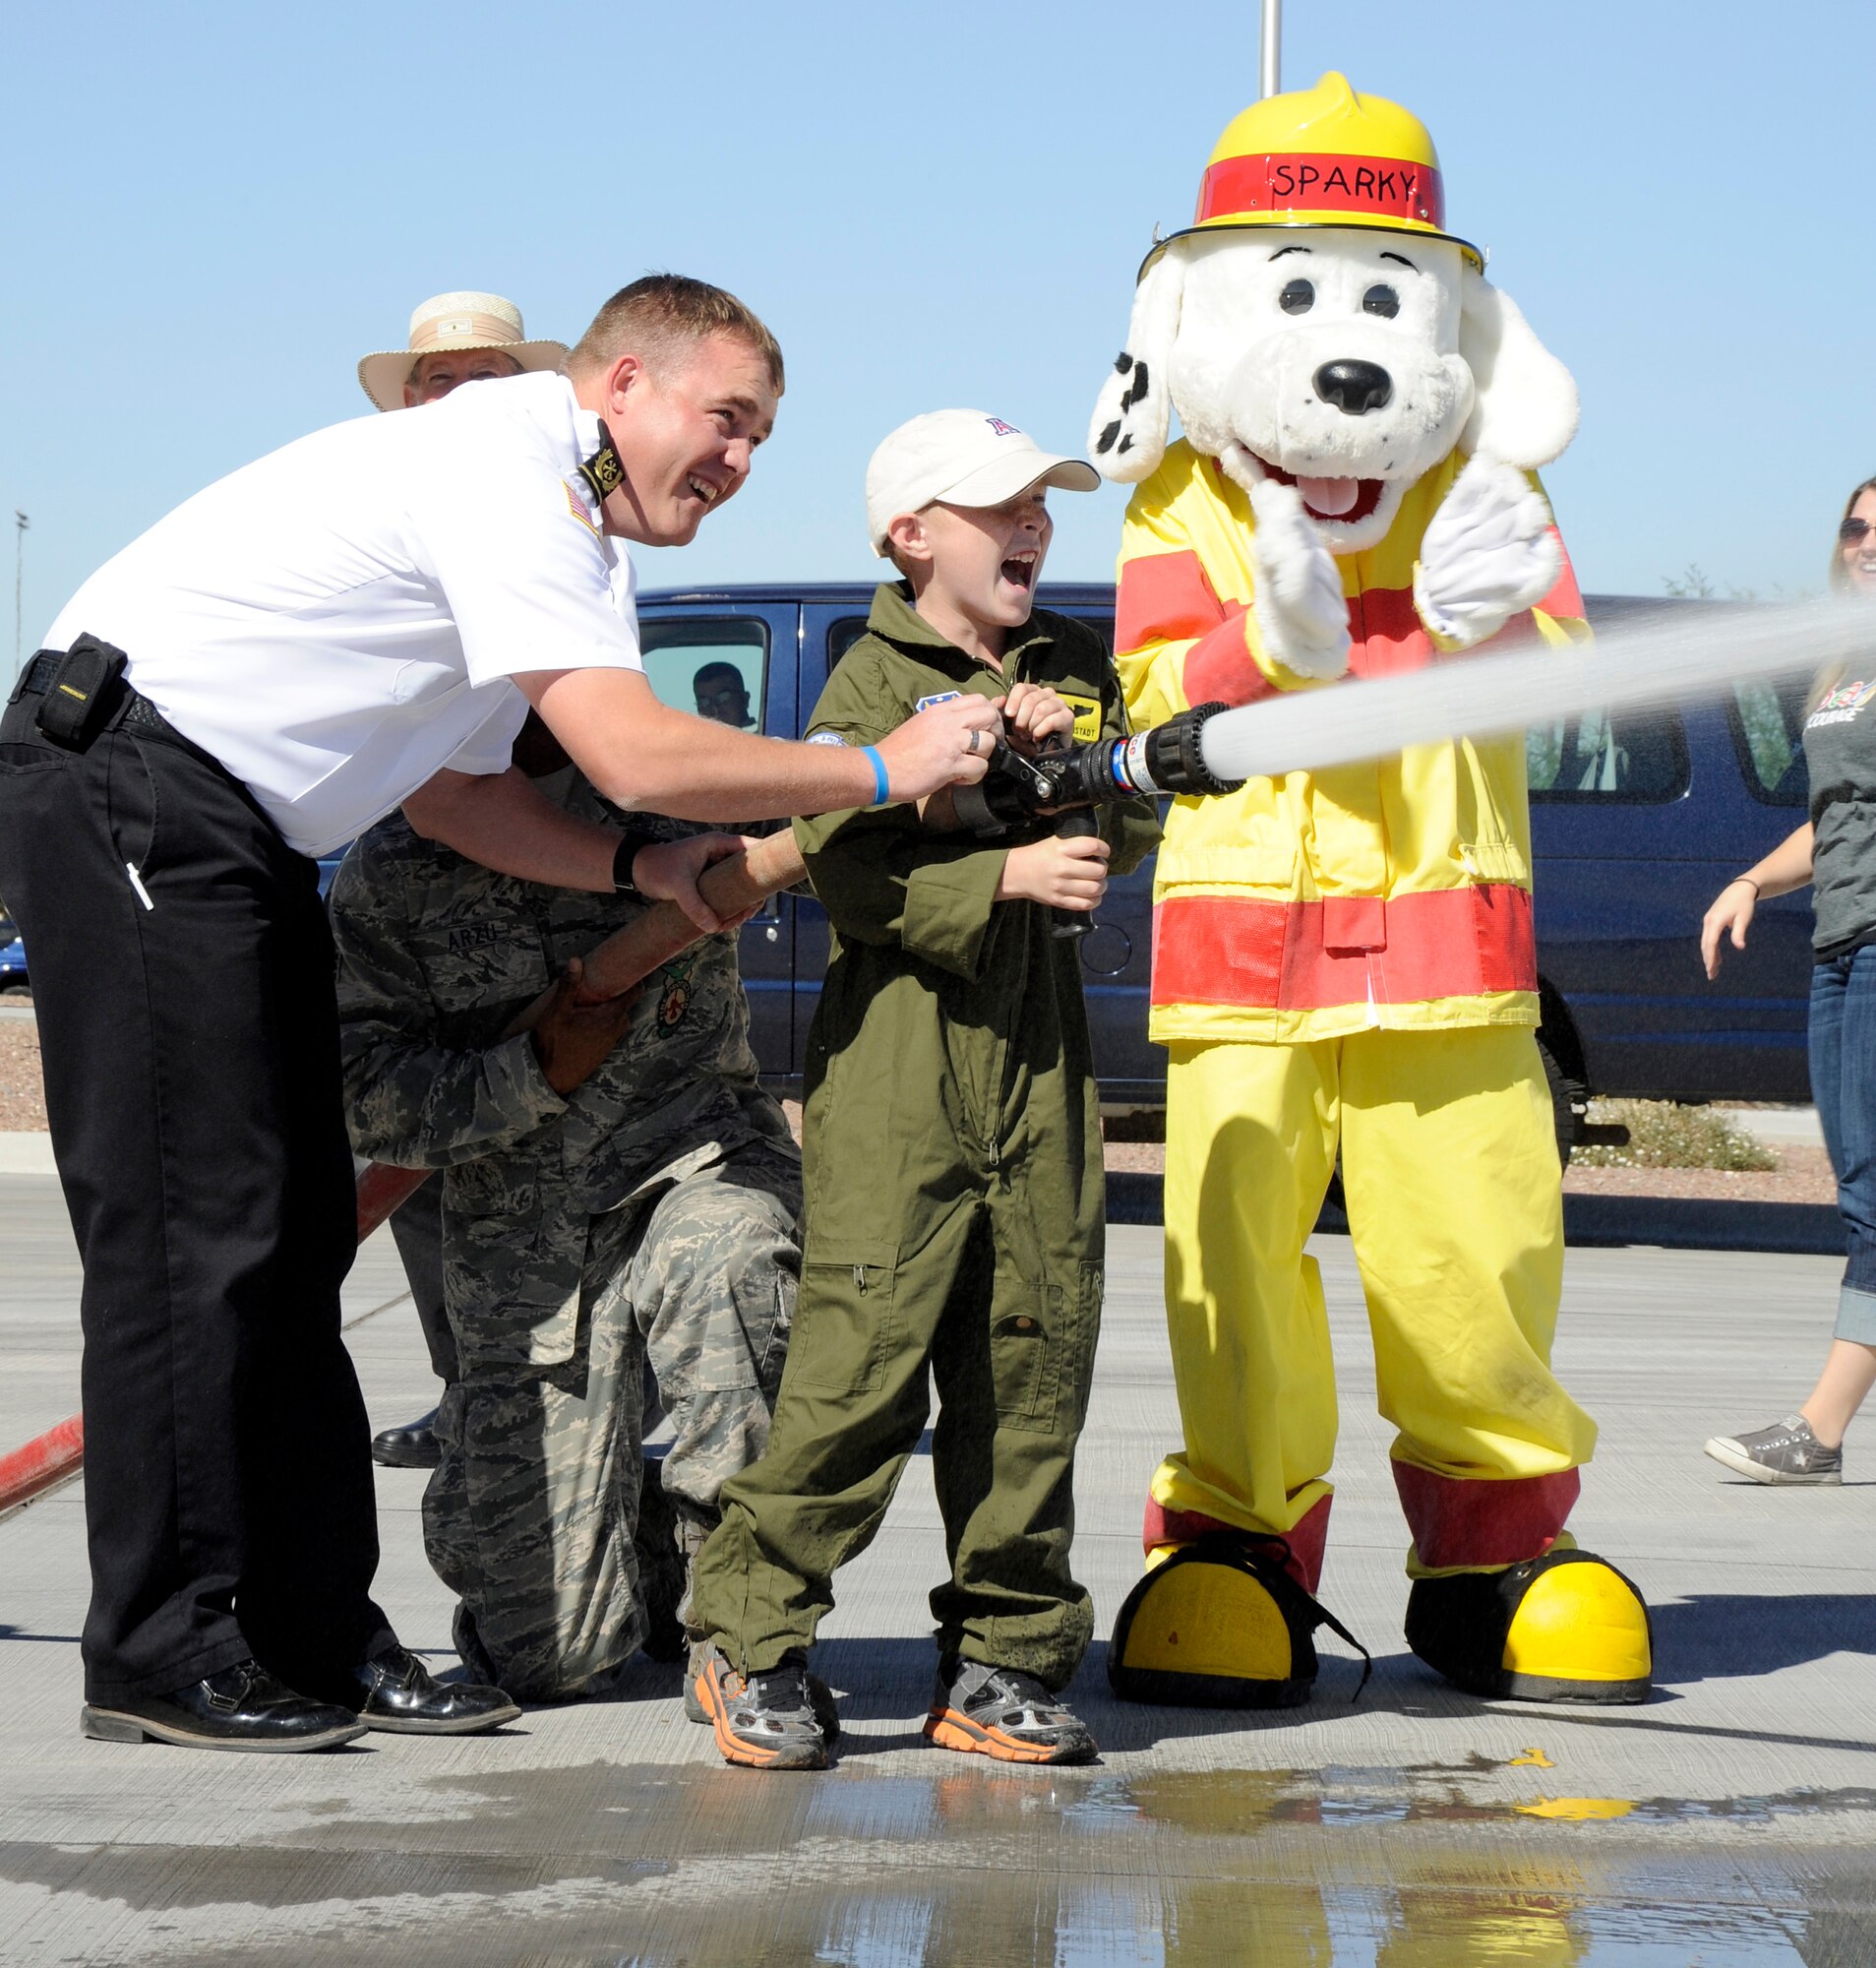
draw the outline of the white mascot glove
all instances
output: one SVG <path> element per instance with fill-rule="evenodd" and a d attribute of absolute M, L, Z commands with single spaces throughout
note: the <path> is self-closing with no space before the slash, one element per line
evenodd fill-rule
<path fill-rule="evenodd" d="M 1495 634 L 1512 616 L 1538 603 L 1549 592 L 1562 569 L 1561 550 L 1552 535 L 1550 511 L 1524 473 L 1511 466 L 1480 456 L 1463 467 L 1425 529 L 1414 581 L 1414 598 L 1422 622 L 1444 641 L 1466 649 Z"/>
<path fill-rule="evenodd" d="M 1294 672 L 1313 679 L 1330 680 L 1346 673 L 1350 649 L 1348 607 L 1337 566 L 1295 488 L 1266 478 L 1247 488 L 1256 524 L 1250 542 L 1254 576 L 1253 612 L 1265 653 Z"/>

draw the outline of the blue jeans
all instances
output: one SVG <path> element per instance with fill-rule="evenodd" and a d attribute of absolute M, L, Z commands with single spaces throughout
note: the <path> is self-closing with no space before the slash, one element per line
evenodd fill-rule
<path fill-rule="evenodd" d="M 1813 972 L 1808 1030 L 1811 1084 L 1838 1188 L 1838 1200 L 1846 1235 L 1846 1260 L 1836 1337 L 1876 1346 L 1876 944 L 1843 955 L 1818 961 Z"/>

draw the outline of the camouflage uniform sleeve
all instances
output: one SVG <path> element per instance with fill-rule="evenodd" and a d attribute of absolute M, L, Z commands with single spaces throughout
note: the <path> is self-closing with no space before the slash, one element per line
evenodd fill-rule
<path fill-rule="evenodd" d="M 566 1103 L 546 1082 L 528 1035 L 472 1048 L 445 1043 L 444 1020 L 410 941 L 405 873 L 393 855 L 375 851 L 369 835 L 349 852 L 332 886 L 331 916 L 338 956 L 337 990 L 343 1085 L 347 1120 L 356 1153 L 405 1167 L 443 1167 L 510 1146 L 565 1113 Z"/>
<path fill-rule="evenodd" d="M 926 832 L 913 806 L 854 809 L 795 822 L 813 889 L 841 936 L 857 943 L 895 947 L 966 979 L 976 977 L 1008 844 L 988 844 Z M 848 652 L 831 676 L 815 712 L 809 734 L 859 746 L 875 743 L 910 715 L 912 707 L 893 691 L 880 663 L 863 644 Z"/>

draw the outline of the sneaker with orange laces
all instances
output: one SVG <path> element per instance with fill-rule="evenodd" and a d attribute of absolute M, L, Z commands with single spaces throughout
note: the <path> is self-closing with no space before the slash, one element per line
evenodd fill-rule
<path fill-rule="evenodd" d="M 1017 1763 L 1062 1765 L 1094 1761 L 1098 1747 L 1084 1723 L 1036 1677 L 1023 1671 L 962 1660 L 952 1655 L 939 1662 L 932 1706 L 922 1733 L 938 1747 Z"/>
<path fill-rule="evenodd" d="M 797 1653 L 784 1658 L 774 1669 L 746 1677 L 735 1670 L 719 1650 L 712 1646 L 694 1651 L 692 1662 L 695 1693 L 712 1727 L 716 1748 L 731 1764 L 769 1770 L 821 1770 L 828 1767 L 827 1740 L 811 1692 L 805 1659 Z"/>

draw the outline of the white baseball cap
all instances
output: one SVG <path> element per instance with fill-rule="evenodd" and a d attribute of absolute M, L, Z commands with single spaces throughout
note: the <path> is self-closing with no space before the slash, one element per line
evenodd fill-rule
<path fill-rule="evenodd" d="M 1046 453 L 1020 428 L 980 410 L 956 408 L 924 413 L 899 426 L 879 444 L 870 460 L 865 486 L 870 539 L 877 557 L 886 558 L 888 527 L 895 518 L 916 512 L 937 501 L 974 509 L 998 506 L 1038 483 L 1068 490 L 1093 491 L 1102 483 L 1093 466 L 1081 460 Z"/>

